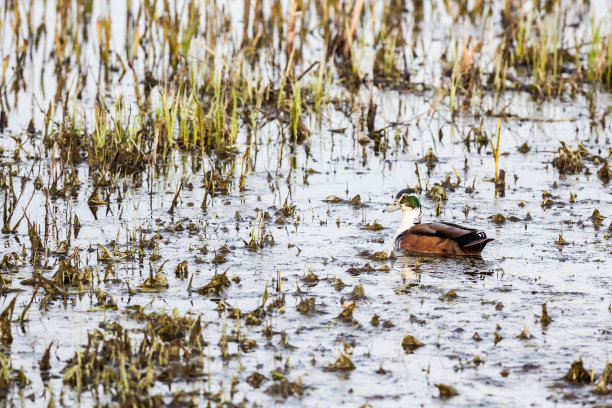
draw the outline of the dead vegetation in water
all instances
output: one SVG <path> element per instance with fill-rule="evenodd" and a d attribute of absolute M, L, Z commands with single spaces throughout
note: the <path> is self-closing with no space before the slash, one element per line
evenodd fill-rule
<path fill-rule="evenodd" d="M 338 320 L 342 322 L 352 324 L 350 325 L 355 325 L 359 322 L 353 317 L 354 311 L 358 306 L 357 303 L 353 302 L 349 302 L 348 304 L 343 305 L 344 309 L 340 312 L 336 318 Z"/>
<path fill-rule="evenodd" d="M 155 274 L 151 263 L 149 263 L 150 271 L 149 277 L 145 280 L 141 286 L 142 288 L 154 290 L 159 289 L 165 289 L 169 287 L 168 280 L 163 270 L 165 263 L 164 261 Z"/>
<path fill-rule="evenodd" d="M 606 158 L 590 152 L 580 143 L 574 150 L 570 148 L 562 141 L 557 153 L 552 161 L 552 165 L 558 170 L 561 175 L 576 174 L 583 173 L 589 175 L 594 171 L 603 184 L 608 184 L 610 180 L 610 167 L 609 162 Z M 593 166 L 593 170 L 586 164 L 589 163 Z"/>
<path fill-rule="evenodd" d="M 358 254 L 359 256 L 373 261 L 382 262 L 389 260 L 391 258 L 387 251 L 379 251 L 372 253 L 366 250 L 362 251 Z"/>
<path fill-rule="evenodd" d="M 307 299 L 302 299 L 296 307 L 297 310 L 302 314 L 308 316 L 315 315 L 320 312 L 317 308 L 315 302 L 315 298 L 305 298 Z"/>
<path fill-rule="evenodd" d="M 156 381 L 167 384 L 182 379 L 192 379 L 204 377 L 203 364 L 195 356 L 202 356 L 203 345 L 201 320 L 179 316 L 176 311 L 171 315 L 147 314 L 137 309 L 129 315 L 138 321 L 146 322 L 141 334 L 125 328 L 118 323 L 105 324 L 102 330 L 89 331 L 86 345 L 67 361 L 62 371 L 64 383 L 78 391 L 91 390 L 100 386 L 113 392 L 121 402 L 129 403 L 155 397 L 142 397 L 151 391 Z M 142 338 L 142 342 L 134 342 L 132 338 Z"/>
<path fill-rule="evenodd" d="M 0 372 L 3 374 L 0 377 L 0 398 L 4 399 L 9 395 L 12 390 L 16 389 L 20 391 L 22 390 L 32 382 L 25 374 L 23 367 L 19 369 L 15 369 L 9 355 L 0 352 Z"/>
<path fill-rule="evenodd" d="M 221 274 L 215 274 L 206 285 L 196 290 L 199 294 L 207 296 L 213 295 L 218 297 L 224 289 L 230 286 L 231 282 L 227 276 L 227 270 Z"/>
<path fill-rule="evenodd" d="M 596 384 L 592 391 L 593 393 L 601 395 L 605 395 L 612 394 L 612 363 L 607 361 L 605 367 L 601 375 L 600 375 Z"/>
<path fill-rule="evenodd" d="M 540 322 L 543 327 L 547 327 L 552 321 L 552 319 L 548 313 L 546 302 L 545 302 L 543 303 L 542 304 L 542 312 L 540 318 Z"/>
<path fill-rule="evenodd" d="M 412 353 L 419 348 L 424 346 L 426 345 L 414 337 L 410 335 L 405 335 L 402 340 L 401 345 L 405 352 L 408 353 Z"/>
<path fill-rule="evenodd" d="M 441 383 L 435 384 L 439 391 L 439 394 L 440 398 L 445 399 L 451 398 L 458 395 L 458 393 L 456 390 L 453 386 Z"/>
<path fill-rule="evenodd" d="M 55 282 L 61 285 L 72 285 L 81 286 L 92 282 L 92 269 L 89 267 L 79 267 L 77 260 L 72 263 L 69 259 L 60 261 L 58 269 L 53 278 Z"/>
<path fill-rule="evenodd" d="M 574 150 L 572 150 L 563 142 L 562 145 L 558 150 L 558 155 L 553 159 L 552 164 L 554 167 L 558 169 L 561 174 L 573 174 L 582 172 L 584 168 L 584 164 L 583 157 L 588 154 L 585 148 L 580 145 Z"/>
<path fill-rule="evenodd" d="M 565 380 L 571 383 L 578 384 L 592 384 L 594 377 L 594 371 L 588 371 L 584 368 L 582 360 L 579 359 L 574 362 L 569 370 L 563 378 Z"/>
<path fill-rule="evenodd" d="M 301 378 L 295 381 L 291 381 L 286 378 L 282 374 L 277 376 L 273 376 L 273 384 L 271 385 L 265 390 L 266 394 L 279 397 L 283 399 L 286 399 L 291 396 L 300 397 L 303 395 L 305 387 L 302 382 Z"/>
<path fill-rule="evenodd" d="M 371 223 L 368 223 L 362 227 L 362 230 L 371 231 L 379 231 L 383 229 L 384 229 L 384 227 L 376 221 L 375 221 Z"/>
<path fill-rule="evenodd" d="M 351 371 L 356 368 L 349 355 L 342 353 L 334 363 L 332 363 L 328 366 L 328 370 L 333 371 Z"/>

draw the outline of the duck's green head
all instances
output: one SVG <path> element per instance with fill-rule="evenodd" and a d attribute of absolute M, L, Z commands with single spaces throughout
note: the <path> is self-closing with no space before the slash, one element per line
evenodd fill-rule
<path fill-rule="evenodd" d="M 393 212 L 401 209 L 402 211 L 419 210 L 419 212 L 421 207 L 419 198 L 415 190 L 408 188 L 409 189 L 404 189 L 398 192 L 394 200 L 394 203 L 385 209 L 384 212 Z"/>

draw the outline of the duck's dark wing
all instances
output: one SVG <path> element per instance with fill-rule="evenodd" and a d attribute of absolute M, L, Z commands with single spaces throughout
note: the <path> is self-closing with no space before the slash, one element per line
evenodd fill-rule
<path fill-rule="evenodd" d="M 479 230 L 451 223 L 441 222 L 429 223 L 418 224 L 404 233 L 411 235 L 415 238 L 420 237 L 426 240 L 429 238 L 437 238 L 443 240 L 450 240 L 456 243 L 461 250 L 472 252 L 480 252 L 488 242 L 494 239 L 487 238 L 485 233 Z"/>
<path fill-rule="evenodd" d="M 437 237 L 454 239 L 471 233 L 478 232 L 476 229 L 465 227 L 455 224 L 443 222 L 437 222 L 433 223 L 429 223 L 417 224 L 410 229 L 410 232 L 419 235 L 438 236 Z"/>

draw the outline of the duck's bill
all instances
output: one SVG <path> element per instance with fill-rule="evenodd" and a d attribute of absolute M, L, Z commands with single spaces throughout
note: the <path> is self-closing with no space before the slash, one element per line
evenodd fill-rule
<path fill-rule="evenodd" d="M 396 211 L 400 209 L 400 205 L 396 203 L 395 203 L 391 205 L 390 206 L 383 210 L 383 212 L 392 212 Z"/>

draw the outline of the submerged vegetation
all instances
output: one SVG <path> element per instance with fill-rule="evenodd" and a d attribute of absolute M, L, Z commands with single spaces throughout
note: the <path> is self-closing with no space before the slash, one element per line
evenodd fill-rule
<path fill-rule="evenodd" d="M 603 344 L 610 344 L 610 233 L 610 124 L 612 80 L 612 16 L 603 1 L 440 1 L 168 0 L 138 1 L 70 0 L 57 2 L 7 1 L 0 3 L 0 201 L 2 217 L 0 264 L 0 399 L 3 404 L 145 406 L 268 406 L 273 403 L 329 404 L 328 394 L 353 406 L 373 406 L 377 400 L 428 401 L 473 406 L 478 394 L 497 395 L 496 386 L 510 390 L 492 398 L 497 405 L 546 404 L 559 399 L 593 405 L 604 403 L 612 391 L 612 366 Z M 485 259 L 457 260 L 413 257 L 393 251 L 391 218 L 379 218 L 385 201 L 406 183 L 422 194 L 424 217 L 462 222 L 493 230 L 497 244 Z M 526 381 L 538 381 L 538 390 L 522 395 Z"/>

